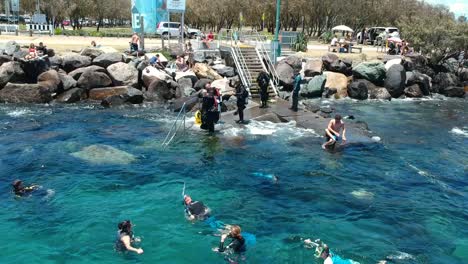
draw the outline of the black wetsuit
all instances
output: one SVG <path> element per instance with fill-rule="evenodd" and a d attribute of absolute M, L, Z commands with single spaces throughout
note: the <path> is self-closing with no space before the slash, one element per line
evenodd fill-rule
<path fill-rule="evenodd" d="M 202 115 L 202 123 L 200 127 L 202 129 L 209 130 L 209 132 L 214 132 L 214 127 L 215 123 L 217 123 L 219 119 L 219 114 L 217 106 L 216 99 L 214 95 L 214 91 L 210 91 L 212 92 L 207 92 L 207 94 L 203 96 L 202 107 L 201 111 Z"/>
<path fill-rule="evenodd" d="M 207 209 L 205 205 L 202 202 L 198 201 L 194 201 L 196 202 L 191 202 L 190 204 L 186 206 L 186 209 L 187 213 L 194 216 L 198 219 L 202 219 L 209 216 L 207 214 Z"/>
<path fill-rule="evenodd" d="M 298 104 L 300 88 L 301 88 L 300 85 L 302 81 L 302 79 L 300 75 L 299 75 L 295 77 L 293 93 L 292 94 L 292 105 L 291 109 L 296 112 L 298 111 Z"/>
<path fill-rule="evenodd" d="M 268 76 L 265 72 L 261 72 L 263 73 L 260 73 L 257 79 L 257 82 L 260 88 L 260 96 L 262 104 L 261 108 L 267 107 L 267 102 L 269 98 L 268 89 L 268 84 L 270 80 Z"/>
<path fill-rule="evenodd" d="M 244 116 L 243 111 L 246 107 L 246 100 L 248 97 L 248 92 L 242 84 L 239 84 L 236 88 L 237 107 L 238 109 L 239 118 L 239 122 L 243 122 L 244 120 Z"/>
<path fill-rule="evenodd" d="M 15 195 L 19 196 L 23 196 L 32 192 L 38 188 L 34 186 L 29 186 L 31 187 L 23 187 L 16 189 L 15 187 L 13 191 L 15 194 Z"/>
<path fill-rule="evenodd" d="M 124 232 L 120 230 L 117 233 L 117 235 L 115 245 L 115 249 L 118 251 L 126 251 L 127 249 L 123 242 L 122 242 L 121 238 L 127 235 L 130 236 L 130 241 L 131 243 L 135 241 L 134 240 L 133 232 L 130 232 L 130 234 L 126 233 L 128 232 Z"/>
<path fill-rule="evenodd" d="M 232 239 L 232 240 L 230 244 L 228 246 L 224 247 L 224 242 L 220 242 L 219 249 L 218 251 L 220 252 L 224 252 L 225 250 L 229 248 L 233 250 L 234 253 L 242 253 L 246 251 L 245 239 L 242 236 L 238 237 L 233 237 L 230 235 L 227 237 Z"/>

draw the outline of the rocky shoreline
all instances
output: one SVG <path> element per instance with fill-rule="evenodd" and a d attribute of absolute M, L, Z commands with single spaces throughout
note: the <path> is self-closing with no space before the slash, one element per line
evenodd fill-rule
<path fill-rule="evenodd" d="M 105 107 L 127 104 L 140 104 L 144 102 L 155 102 L 159 105 L 171 105 L 176 112 L 183 103 L 197 96 L 200 89 L 209 81 L 223 92 L 230 91 L 229 80 L 239 79 L 229 54 L 221 52 L 222 59 L 217 61 L 216 56 L 208 56 L 195 52 L 195 66 L 188 71 L 180 72 L 175 71 L 172 75 L 165 71 L 149 66 L 148 58 L 134 54 L 130 55 L 121 53 L 111 48 L 85 48 L 79 52 L 57 55 L 49 48 L 47 56 L 40 59 L 28 60 L 23 59 L 29 53 L 12 40 L 3 47 L 0 57 L 0 103 L 74 103 L 85 100 L 100 103 Z M 320 58 L 302 58 L 296 55 L 284 58 L 276 66 L 282 88 L 279 96 L 288 100 L 294 81 L 294 74 L 301 71 L 305 76 L 300 94 L 301 99 L 322 97 L 339 99 L 347 97 L 362 100 L 369 99 L 416 98 L 438 93 L 451 97 L 466 97 L 466 87 L 468 87 L 468 68 L 459 70 L 457 61 L 453 58 L 448 58 L 436 67 L 431 67 L 422 55 L 414 55 L 403 58 L 388 57 L 383 61 L 374 61 L 355 64 L 351 61 L 339 59 L 335 54 L 330 53 Z M 224 96 L 223 111 L 235 109 L 235 96 Z M 183 54 L 181 50 L 175 49 L 171 51 L 171 58 Z M 193 108 L 194 103 L 187 108 Z"/>
<path fill-rule="evenodd" d="M 454 58 L 448 58 L 442 61 L 437 65 L 430 65 L 424 56 L 415 54 L 403 57 L 397 56 L 385 56 L 383 61 L 375 61 L 355 63 L 349 60 L 340 60 L 336 54 L 330 53 L 320 59 L 314 58 L 302 58 L 298 56 L 290 56 L 279 62 L 276 67 L 281 83 L 285 91 L 281 92 L 281 97 L 288 99 L 294 83 L 294 74 L 301 71 L 305 77 L 300 93 L 301 98 L 315 98 L 319 97 L 341 99 L 347 97 L 360 100 L 373 99 L 391 100 L 393 98 L 419 98 L 425 96 L 431 96 L 434 92 L 450 97 L 465 97 L 468 90 L 468 68 L 459 69 L 459 62 Z"/>

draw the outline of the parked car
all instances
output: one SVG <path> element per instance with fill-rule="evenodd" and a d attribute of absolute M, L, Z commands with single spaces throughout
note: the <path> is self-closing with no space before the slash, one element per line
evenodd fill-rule
<path fill-rule="evenodd" d="M 63 26 L 70 26 L 71 23 L 70 20 L 64 20 L 62 23 Z"/>
<path fill-rule="evenodd" d="M 367 40 L 369 44 L 375 45 L 380 44 L 383 40 L 384 36 L 400 37 L 400 32 L 398 28 L 394 27 L 372 27 L 368 29 L 368 38 Z M 362 32 L 357 33 L 357 39 L 360 44 L 362 37 Z"/>
<path fill-rule="evenodd" d="M 180 28 L 181 24 L 178 22 L 165 22 L 163 21 L 158 23 L 156 29 L 156 33 L 157 35 L 166 36 L 169 34 L 171 36 L 179 36 L 180 32 Z M 193 38 L 201 34 L 201 31 L 197 29 L 187 28 L 189 27 L 185 26 L 184 35 L 184 37 L 188 37 Z"/>

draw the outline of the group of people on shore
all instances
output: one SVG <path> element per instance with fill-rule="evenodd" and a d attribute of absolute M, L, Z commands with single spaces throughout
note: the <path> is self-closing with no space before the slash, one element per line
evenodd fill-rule
<path fill-rule="evenodd" d="M 32 42 L 29 46 L 28 53 L 24 58 L 26 60 L 33 60 L 39 58 L 43 58 L 41 57 L 47 56 L 48 52 L 46 46 L 44 46 L 43 42 L 39 42 L 39 45 L 37 46 L 33 43 Z"/>

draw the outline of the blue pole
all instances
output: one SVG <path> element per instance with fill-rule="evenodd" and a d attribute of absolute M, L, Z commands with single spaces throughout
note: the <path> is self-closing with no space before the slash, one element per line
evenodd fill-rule
<path fill-rule="evenodd" d="M 273 54 L 273 60 L 275 64 L 277 61 L 277 57 L 280 56 L 279 39 L 280 20 L 280 16 L 281 0 L 277 0 L 276 11 L 276 20 L 275 37 L 274 37 L 272 50 Z"/>

